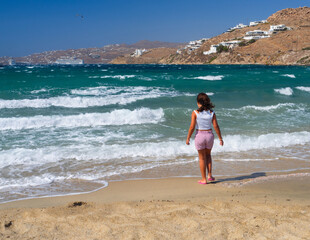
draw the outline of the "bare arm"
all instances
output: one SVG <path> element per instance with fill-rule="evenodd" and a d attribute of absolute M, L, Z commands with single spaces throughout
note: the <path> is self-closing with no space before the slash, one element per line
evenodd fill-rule
<path fill-rule="evenodd" d="M 194 111 L 192 113 L 191 119 L 191 123 L 189 129 L 187 138 L 186 143 L 188 145 L 189 145 L 190 139 L 195 129 L 196 121 L 196 117 L 197 117 Z"/>
<path fill-rule="evenodd" d="M 216 117 L 215 112 L 212 120 L 213 126 L 218 136 L 220 141 L 220 145 L 223 146 L 224 144 L 221 134 L 220 128 L 217 122 L 217 121 Z"/>

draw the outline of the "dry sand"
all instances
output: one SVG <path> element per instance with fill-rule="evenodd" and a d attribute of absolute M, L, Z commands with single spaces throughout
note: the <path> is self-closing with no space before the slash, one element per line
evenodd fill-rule
<path fill-rule="evenodd" d="M 0 239 L 218 239 L 310 239 L 310 173 L 291 173 L 287 178 L 280 174 L 262 178 L 260 174 L 242 177 L 224 178 L 214 184 L 203 185 L 197 184 L 197 178 L 179 178 L 148 180 L 136 180 L 110 183 L 109 187 L 92 193 L 59 197 L 53 197 L 16 201 L 0 205 Z"/>

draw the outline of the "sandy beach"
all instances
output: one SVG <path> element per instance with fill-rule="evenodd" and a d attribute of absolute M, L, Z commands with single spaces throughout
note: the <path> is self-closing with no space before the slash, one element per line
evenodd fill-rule
<path fill-rule="evenodd" d="M 283 175 L 274 173 L 265 176 L 261 173 L 254 173 L 250 175 L 220 178 L 212 184 L 204 185 L 197 184 L 197 178 L 181 178 L 138 180 L 115 182 L 111 182 L 108 187 L 91 193 L 57 197 L 51 197 L 23 200 L 0 204 L 0 239 L 7 239 L 169 239 L 310 239 L 310 172 L 294 172 Z"/>

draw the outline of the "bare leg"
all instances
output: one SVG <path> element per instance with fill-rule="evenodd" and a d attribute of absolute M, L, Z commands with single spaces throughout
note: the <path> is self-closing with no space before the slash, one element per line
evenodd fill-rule
<path fill-rule="evenodd" d="M 206 160 L 205 156 L 206 158 L 206 152 L 205 150 L 207 149 L 202 149 L 204 150 L 198 150 L 199 160 L 199 164 L 202 177 L 201 183 L 205 183 L 207 182 L 206 175 L 206 168 L 207 164 Z"/>
<path fill-rule="evenodd" d="M 208 178 L 212 178 L 212 162 L 211 153 L 211 149 L 205 149 L 206 157 L 205 155 L 206 162 L 208 173 Z"/>

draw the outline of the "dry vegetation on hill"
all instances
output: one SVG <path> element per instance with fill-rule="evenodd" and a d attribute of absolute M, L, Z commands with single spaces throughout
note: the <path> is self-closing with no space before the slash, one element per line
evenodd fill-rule
<path fill-rule="evenodd" d="M 156 49 L 151 49 L 140 56 L 138 57 L 133 57 L 128 54 L 127 55 L 118 57 L 110 62 L 110 63 L 115 64 L 154 64 L 159 63 L 161 59 L 170 55 L 176 53 L 177 48 L 154 48 Z"/>

